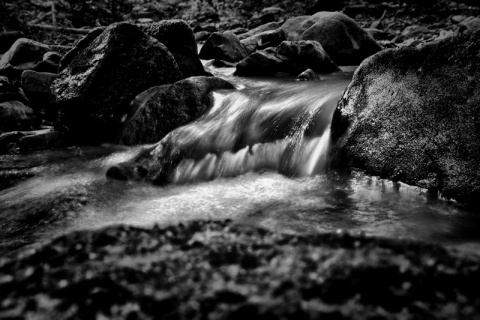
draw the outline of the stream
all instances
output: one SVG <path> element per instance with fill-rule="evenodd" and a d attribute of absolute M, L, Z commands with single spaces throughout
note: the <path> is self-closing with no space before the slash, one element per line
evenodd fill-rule
<path fill-rule="evenodd" d="M 183 160 L 172 174 L 172 183 L 162 187 L 140 182 L 115 181 L 106 178 L 105 173 L 111 166 L 131 159 L 141 147 L 128 147 L 108 145 L 42 151 L 30 155 L 6 156 L 0 169 L 29 168 L 34 176 L 0 192 L 0 254 L 12 254 L 23 248 L 44 242 L 74 230 L 93 229 L 118 224 L 145 226 L 172 224 L 193 219 L 227 219 L 261 226 L 275 231 L 298 234 L 344 231 L 375 236 L 412 239 L 440 243 L 470 253 L 480 253 L 480 218 L 477 212 L 473 212 L 454 202 L 431 196 L 424 190 L 403 184 L 368 176 L 360 172 L 347 173 L 328 170 L 329 125 L 336 102 L 352 77 L 353 68 L 322 77 L 320 81 L 294 82 L 292 78 L 239 78 L 232 75 L 233 69 L 224 68 L 210 69 L 214 74 L 234 83 L 240 91 L 236 93 L 215 93 L 215 105 L 204 117 L 180 130 L 178 135 L 200 150 L 198 158 Z M 238 149 L 213 155 L 209 150 L 226 148 L 241 123 L 250 127 Z M 283 137 L 274 136 L 281 131 Z"/>

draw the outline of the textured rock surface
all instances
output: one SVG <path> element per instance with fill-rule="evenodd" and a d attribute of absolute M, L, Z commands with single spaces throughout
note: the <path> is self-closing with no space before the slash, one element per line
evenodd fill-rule
<path fill-rule="evenodd" d="M 270 47 L 275 47 L 285 40 L 286 40 L 286 36 L 283 30 L 279 29 L 277 30 L 273 30 L 265 31 L 244 39 L 240 41 L 244 46 L 248 53 L 250 54 L 254 52 L 258 49 L 264 49 Z"/>
<path fill-rule="evenodd" d="M 445 197 L 476 205 L 480 203 L 480 57 L 480 31 L 448 39 L 425 46 L 420 49 L 407 48 L 382 52 L 365 61 L 357 70 L 335 113 L 332 125 L 333 137 L 339 145 L 337 160 L 347 165 L 363 169 L 372 174 L 438 191 Z"/>
<path fill-rule="evenodd" d="M 238 35 L 238 38 L 241 40 L 248 38 L 263 32 L 276 30 L 280 28 L 282 24 L 283 23 L 277 22 L 271 22 L 259 26 L 244 33 Z"/>
<path fill-rule="evenodd" d="M 31 108 L 26 106 L 22 103 L 18 101 L 10 101 L 6 102 L 0 103 L 0 131 L 4 131 L 29 130 L 35 129 L 39 124 L 35 115 Z"/>
<path fill-rule="evenodd" d="M 213 59 L 217 59 L 224 60 L 230 62 L 237 62 L 247 57 L 248 53 L 235 34 L 231 32 L 226 32 L 222 33 L 214 32 L 210 36 L 206 41 L 199 53 L 200 58 L 206 60 Z"/>
<path fill-rule="evenodd" d="M 234 89 L 233 85 L 219 78 L 213 77 L 192 77 L 176 82 L 175 84 L 152 87 L 139 95 L 132 101 L 132 113 L 127 119 L 122 131 L 120 142 L 128 145 L 158 142 L 167 134 L 174 129 L 201 116 L 213 103 L 211 92 L 217 89 Z"/>
<path fill-rule="evenodd" d="M 52 85 L 52 93 L 55 103 L 60 110 L 62 121 L 70 130 L 74 138 L 83 141 L 112 141 L 117 135 L 122 119 L 129 111 L 129 104 L 135 96 L 153 86 L 171 83 L 182 79 L 183 75 L 180 71 L 172 55 L 162 43 L 144 33 L 136 26 L 126 23 L 112 24 L 90 43 L 80 42 L 80 50 L 74 49 L 78 53 L 73 57 L 69 57 L 70 62 L 65 69 L 61 72 Z"/>
<path fill-rule="evenodd" d="M 0 265 L 0 318 L 50 318 L 54 315 L 61 319 L 129 318 L 134 319 L 369 319 L 376 318 L 399 319 L 476 319 L 480 305 L 480 270 L 478 257 L 461 258 L 441 247 L 416 242 L 368 238 L 343 234 L 328 234 L 312 236 L 296 236 L 272 233 L 262 229 L 223 222 L 194 222 L 182 225 L 148 229 L 120 226 L 93 231 L 75 232 L 61 237 L 35 250 L 24 252 L 14 259 L 3 259 Z"/>
<path fill-rule="evenodd" d="M 273 75 L 280 72 L 296 75 L 308 68 L 310 68 L 318 72 L 332 72 L 340 69 L 335 65 L 319 43 L 315 41 L 285 41 L 275 48 L 270 48 L 260 51 L 255 52 L 237 64 L 235 74 L 242 76 L 254 76 Z"/>
<path fill-rule="evenodd" d="M 199 76 L 203 76 L 205 73 L 197 52 L 197 46 L 193 32 L 185 22 L 180 20 L 164 20 L 156 23 L 142 24 L 138 25 L 139 28 L 148 35 L 153 37 L 165 45 L 174 57 L 181 72 L 183 73 L 184 77 Z"/>
<path fill-rule="evenodd" d="M 287 40 L 309 40 L 318 41 L 323 47 L 333 61 L 339 65 L 355 65 L 359 64 L 366 58 L 382 49 L 379 44 L 351 18 L 339 12 L 319 12 L 311 16 L 300 16 L 289 19 L 283 24 L 281 28 L 287 35 Z"/>

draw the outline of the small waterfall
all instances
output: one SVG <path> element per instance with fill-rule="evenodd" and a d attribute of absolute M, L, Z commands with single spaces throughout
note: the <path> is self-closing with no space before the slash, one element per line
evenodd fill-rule
<path fill-rule="evenodd" d="M 310 176 L 325 169 L 330 138 L 330 124 L 334 109 L 345 86 L 344 81 L 332 87 L 322 88 L 317 85 L 309 84 L 266 86 L 261 88 L 247 89 L 231 93 L 214 93 L 215 103 L 209 112 L 195 122 L 174 131 L 167 139 L 168 143 L 175 145 L 187 155 L 174 167 L 169 179 L 174 184 L 209 180 L 219 177 L 231 177 L 254 171 L 268 170 L 277 171 L 290 176 Z"/>

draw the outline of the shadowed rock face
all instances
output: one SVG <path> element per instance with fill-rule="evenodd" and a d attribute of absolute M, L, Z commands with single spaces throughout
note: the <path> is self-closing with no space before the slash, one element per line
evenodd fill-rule
<path fill-rule="evenodd" d="M 331 234 L 300 236 L 280 234 L 249 226 L 235 225 L 227 221 L 193 221 L 181 225 L 147 229 L 119 226 L 98 230 L 71 233 L 13 259 L 3 259 L 0 268 L 0 315 L 6 318 L 50 318 L 52 314 L 62 319 L 91 319 L 107 313 L 110 318 L 213 319 L 369 319 L 381 317 L 387 319 L 475 319 L 480 306 L 479 293 L 480 271 L 478 257 L 464 258 L 457 257 L 442 247 L 407 241 L 368 238 L 343 234 Z"/>
<path fill-rule="evenodd" d="M 343 96 L 334 115 L 332 126 L 332 134 L 338 146 L 334 151 L 335 161 L 339 164 L 364 169 L 369 173 L 438 191 L 444 196 L 477 206 L 480 202 L 480 56 L 480 31 L 448 39 L 419 48 L 406 48 L 381 52 L 362 63 Z"/>
<path fill-rule="evenodd" d="M 352 19 L 342 13 L 336 12 L 319 12 L 311 16 L 300 16 L 289 19 L 283 24 L 281 28 L 287 35 L 287 40 L 297 41 L 298 40 L 310 40 L 319 42 L 333 61 L 339 65 L 355 65 L 359 64 L 366 58 L 382 49 L 380 45 Z"/>
<path fill-rule="evenodd" d="M 120 142 L 128 145 L 157 142 L 174 129 L 201 116 L 213 104 L 213 100 L 211 92 L 216 89 L 234 89 L 233 85 L 228 82 L 216 77 L 191 77 L 186 79 L 179 81 L 174 84 L 153 87 L 138 95 L 131 104 L 131 113 L 123 127 Z"/>
<path fill-rule="evenodd" d="M 233 32 L 228 32 L 220 33 L 216 32 L 211 34 L 200 51 L 199 56 L 202 59 L 218 59 L 223 60 L 229 62 L 237 62 L 247 57 L 248 53 L 245 48 Z"/>
<path fill-rule="evenodd" d="M 74 138 L 81 141 L 112 141 L 118 133 L 122 116 L 127 113 L 131 100 L 140 93 L 153 86 L 176 82 L 184 77 L 170 52 L 162 43 L 144 33 L 136 26 L 126 23 L 112 24 L 89 43 L 82 42 L 79 49 L 73 49 L 78 53 L 73 57 L 69 56 L 70 62 L 54 81 L 52 87 L 52 95 L 55 103 L 59 108 L 63 122 L 71 131 Z"/>

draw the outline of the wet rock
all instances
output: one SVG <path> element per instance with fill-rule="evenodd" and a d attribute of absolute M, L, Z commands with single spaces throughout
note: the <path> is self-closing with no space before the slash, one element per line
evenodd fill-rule
<path fill-rule="evenodd" d="M 285 41 L 275 48 L 270 48 L 260 51 L 255 52 L 237 64 L 235 74 L 240 76 L 271 75 L 281 72 L 292 74 L 298 74 L 306 69 L 310 68 L 318 72 L 329 72 L 338 71 L 339 69 L 332 61 L 317 41 Z"/>
<path fill-rule="evenodd" d="M 22 102 L 18 101 L 9 101 L 0 103 L 0 131 L 6 132 L 8 131 L 27 130 L 31 130 L 35 129 L 39 125 L 38 120 L 33 111 L 30 107 L 25 106 Z"/>
<path fill-rule="evenodd" d="M 45 107 L 47 107 L 50 102 L 50 88 L 54 80 L 57 76 L 57 74 L 51 73 L 42 72 L 38 72 L 30 70 L 27 70 L 22 73 L 21 81 L 23 90 L 30 101 L 32 101 L 32 107 L 39 110 Z"/>
<path fill-rule="evenodd" d="M 61 122 L 69 128 L 73 138 L 85 142 L 113 141 L 117 135 L 123 115 L 128 113 L 131 100 L 137 95 L 150 87 L 175 82 L 184 77 L 172 55 L 164 45 L 157 40 L 147 35 L 136 26 L 126 23 L 118 23 L 108 27 L 90 42 L 86 39 L 81 41 L 78 47 L 74 49 L 67 55 L 62 63 L 70 61 L 53 83 L 52 88 L 53 101 L 59 109 Z M 93 38 L 94 33 L 87 37 Z"/>
<path fill-rule="evenodd" d="M 473 31 L 480 30 L 480 17 L 476 17 L 470 16 L 459 23 L 459 25 L 460 27 L 469 31 Z"/>
<path fill-rule="evenodd" d="M 65 134 L 53 130 L 47 129 L 45 130 L 40 130 L 29 133 L 19 138 L 18 145 L 22 151 L 42 150 L 49 149 L 64 147 L 68 145 L 68 143 Z"/>
<path fill-rule="evenodd" d="M 235 89 L 231 84 L 219 78 L 213 77 L 192 77 L 174 83 L 176 84 L 153 87 L 138 95 L 132 102 L 132 112 L 127 118 L 120 137 L 120 142 L 129 145 L 158 142 L 167 134 L 174 129 L 201 116 L 213 104 L 213 98 L 211 94 L 212 90 L 229 89 Z"/>
<path fill-rule="evenodd" d="M 43 57 L 46 52 L 50 51 L 50 47 L 47 45 L 39 42 L 24 38 L 17 39 L 9 50 L 0 58 L 0 74 L 8 76 L 10 78 L 19 78 L 24 70 L 30 70 L 35 68 L 43 61 Z"/>
<path fill-rule="evenodd" d="M 276 30 L 265 31 L 244 39 L 240 41 L 247 51 L 250 54 L 256 51 L 256 50 L 260 50 L 271 47 L 276 47 L 285 40 L 286 40 L 286 36 L 283 30 L 278 29 Z"/>
<path fill-rule="evenodd" d="M 200 51 L 199 56 L 202 59 L 208 60 L 211 59 L 218 59 L 227 61 L 232 62 L 237 62 L 247 57 L 248 53 L 244 46 L 240 42 L 236 35 L 231 32 L 227 32 L 221 33 L 215 32 L 208 38 L 203 46 Z"/>
<path fill-rule="evenodd" d="M 3 76 L 0 76 L 0 103 L 4 102 L 13 101 L 19 101 L 27 105 L 31 104 L 30 103 L 26 97 L 23 91 L 17 87 L 18 86 L 12 84 L 8 78 Z"/>
<path fill-rule="evenodd" d="M 238 35 L 238 38 L 241 40 L 245 39 L 266 31 L 270 31 L 279 29 L 281 27 L 282 23 L 278 22 L 272 22 L 264 24 L 263 24 L 249 31 L 242 34 Z"/>
<path fill-rule="evenodd" d="M 21 137 L 24 136 L 24 133 L 17 131 L 13 131 L 11 132 L 7 132 L 0 134 L 0 154 L 7 154 L 11 153 L 13 147 L 17 148 L 18 146 L 17 145 Z"/>
<path fill-rule="evenodd" d="M 304 71 L 299 75 L 297 76 L 296 81 L 307 81 L 316 80 L 320 80 L 321 78 L 316 72 L 311 69 L 308 69 Z"/>
<path fill-rule="evenodd" d="M 442 196 L 473 205 L 479 205 L 480 193 L 480 88 L 477 80 L 480 76 L 480 31 L 446 39 L 420 48 L 404 48 L 397 50 L 387 50 L 368 59 L 357 70 L 337 108 L 332 125 L 332 135 L 338 146 L 334 153 L 337 161 L 347 166 L 361 168 L 372 174 L 440 192 Z"/>
<path fill-rule="evenodd" d="M 281 29 L 285 31 L 288 40 L 307 40 L 318 41 L 333 61 L 339 65 L 355 65 L 359 64 L 366 58 L 382 49 L 380 45 L 352 19 L 342 13 L 336 12 L 319 12 L 311 16 L 300 16 L 289 19 L 282 25 Z"/>
<path fill-rule="evenodd" d="M 211 32 L 205 31 L 199 31 L 199 32 L 194 33 L 195 39 L 197 42 L 201 42 L 206 41 L 211 34 Z"/>
<path fill-rule="evenodd" d="M 155 23 L 143 24 L 137 25 L 141 30 L 148 35 L 153 37 L 166 46 L 173 56 L 180 70 L 183 74 L 185 78 L 193 76 L 201 76 L 205 75 L 203 67 L 198 55 L 197 46 L 193 32 L 185 22 L 180 20 L 165 20 Z"/>
<path fill-rule="evenodd" d="M 0 268 L 0 317 L 22 318 L 26 314 L 33 318 L 57 313 L 63 318 L 94 318 L 107 312 L 110 318 L 146 319 L 167 315 L 170 319 L 370 319 L 374 318 L 397 319 L 475 319 L 478 314 L 480 289 L 475 284 L 480 281 L 479 256 L 461 257 L 440 246 L 411 241 L 379 239 L 343 234 L 326 234 L 302 236 L 275 233 L 259 228 L 226 221 L 192 221 L 181 224 L 164 227 L 143 228 L 120 226 L 69 233 L 33 250 L 21 252 L 16 256 L 3 259 Z"/>

